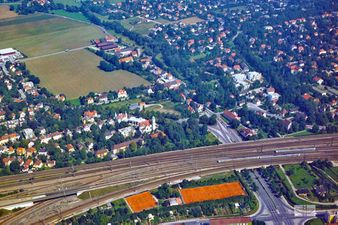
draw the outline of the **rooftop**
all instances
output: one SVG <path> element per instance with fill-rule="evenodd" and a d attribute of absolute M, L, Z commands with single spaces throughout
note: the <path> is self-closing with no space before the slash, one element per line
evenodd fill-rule
<path fill-rule="evenodd" d="M 0 49 L 0 55 L 1 55 L 12 53 L 17 51 L 12 48 L 6 48 L 4 49 Z"/>

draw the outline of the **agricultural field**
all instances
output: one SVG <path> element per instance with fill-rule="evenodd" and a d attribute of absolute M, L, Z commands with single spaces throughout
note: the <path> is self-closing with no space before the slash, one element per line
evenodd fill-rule
<path fill-rule="evenodd" d="M 246 195 L 246 194 L 241 185 L 239 182 L 229 182 L 231 183 L 226 183 L 208 186 L 199 187 L 193 188 L 185 188 L 180 190 L 180 193 L 182 197 L 185 204 L 214 200 L 222 199 L 231 197 L 240 196 Z"/>
<path fill-rule="evenodd" d="M 12 18 L 18 16 L 17 13 L 14 12 L 9 10 L 9 6 L 7 5 L 0 5 L 0 21 L 1 19 L 5 19 Z"/>
<path fill-rule="evenodd" d="M 191 17 L 183 19 L 179 22 L 183 22 L 181 23 L 188 25 L 192 25 L 197 23 L 200 22 L 204 21 L 204 20 L 195 16 L 193 17 Z"/>
<path fill-rule="evenodd" d="M 102 92 L 112 90 L 116 90 L 125 87 L 132 87 L 149 84 L 150 83 L 135 74 L 123 70 L 119 70 L 111 72 L 105 72 L 99 69 L 98 66 L 101 58 L 86 50 L 80 50 L 76 51 L 72 51 L 50 56 L 26 61 L 27 66 L 32 73 L 39 77 L 41 81 L 40 86 L 45 87 L 54 94 L 58 94 L 62 93 L 66 95 L 68 99 L 71 99 L 86 95 L 90 92 Z"/>
<path fill-rule="evenodd" d="M 102 37 L 104 35 L 100 29 L 94 26 L 64 18 L 49 15 L 39 14 L 32 14 L 34 15 L 18 16 L 13 18 L 1 20 L 0 25 L 1 34 L 0 37 L 0 48 L 6 48 L 11 47 L 17 49 L 29 57 L 39 56 L 48 54 L 86 46 L 90 45 L 90 40 Z"/>
<path fill-rule="evenodd" d="M 150 192 L 145 192 L 138 194 L 125 198 L 126 201 L 129 206 L 133 212 L 139 212 L 156 207 L 157 206 L 157 202 L 156 202 L 154 197 L 152 196 Z"/>
<path fill-rule="evenodd" d="M 304 188 L 311 189 L 315 183 L 315 182 L 318 178 L 307 164 L 307 169 L 303 168 L 301 165 L 297 164 L 295 165 L 284 165 L 284 168 L 287 174 L 289 174 L 289 176 L 296 189 L 300 189 Z"/>

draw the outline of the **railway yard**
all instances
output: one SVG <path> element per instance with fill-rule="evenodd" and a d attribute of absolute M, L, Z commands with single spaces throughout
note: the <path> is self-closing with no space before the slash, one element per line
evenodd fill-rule
<path fill-rule="evenodd" d="M 70 168 L 64 168 L 41 171 L 35 173 L 14 175 L 0 178 L 0 194 L 5 197 L 0 198 L 0 207 L 4 208 L 29 202 L 34 205 L 2 218 L 1 224 L 25 224 L 29 223 L 44 224 L 53 223 L 80 213 L 119 198 L 151 189 L 165 183 L 196 176 L 200 176 L 235 169 L 259 167 L 265 165 L 274 165 L 290 163 L 298 163 L 304 161 L 312 161 L 318 159 L 328 159 L 334 161 L 338 161 L 338 134 L 320 135 L 299 138 L 279 138 L 264 140 L 212 146 L 168 152 L 107 162 L 82 165 Z M 130 184 L 119 190 L 102 196 L 79 201 L 75 196 L 81 192 L 115 185 Z"/>

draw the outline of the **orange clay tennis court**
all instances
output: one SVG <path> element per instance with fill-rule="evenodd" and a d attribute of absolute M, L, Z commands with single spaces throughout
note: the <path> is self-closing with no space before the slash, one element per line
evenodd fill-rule
<path fill-rule="evenodd" d="M 180 192 L 182 197 L 185 204 L 188 204 L 197 202 L 201 202 L 205 201 L 222 199 L 237 196 L 241 196 L 246 195 L 246 194 L 241 185 L 240 182 L 230 182 L 232 183 L 227 183 L 215 185 L 199 187 L 195 188 L 189 188 L 181 189 Z"/>
<path fill-rule="evenodd" d="M 144 210 L 150 209 L 156 207 L 157 204 L 154 198 L 150 193 L 151 192 L 144 192 L 139 194 L 138 194 L 125 198 L 125 199 L 127 203 L 130 207 L 133 212 L 140 212 Z"/>

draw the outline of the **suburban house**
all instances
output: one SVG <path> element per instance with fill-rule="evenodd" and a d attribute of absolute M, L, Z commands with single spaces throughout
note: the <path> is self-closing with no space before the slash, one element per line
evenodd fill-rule
<path fill-rule="evenodd" d="M 231 121 L 234 120 L 240 120 L 240 118 L 237 114 L 237 113 L 229 111 L 230 110 L 224 110 L 222 115 L 227 119 Z"/>
<path fill-rule="evenodd" d="M 26 152 L 26 157 L 30 157 L 34 155 L 32 154 L 35 154 L 37 152 L 35 148 L 33 147 L 31 147 L 27 149 Z"/>
<path fill-rule="evenodd" d="M 129 56 L 128 57 L 124 57 L 120 59 L 119 60 L 120 63 L 126 63 L 133 62 L 134 61 L 133 57 Z"/>
<path fill-rule="evenodd" d="M 62 138 L 63 136 L 62 132 L 55 132 L 53 133 L 49 133 L 51 134 L 44 135 L 40 137 L 40 142 L 43 143 L 47 144 L 49 141 L 53 139 L 54 140 L 58 140 Z"/>
<path fill-rule="evenodd" d="M 0 137 L 0 145 L 2 145 L 7 144 L 9 141 L 13 141 L 12 142 L 16 141 L 21 137 L 16 133 L 12 133 L 10 134 L 4 135 Z"/>
<path fill-rule="evenodd" d="M 75 151 L 75 150 L 72 144 L 67 144 L 67 146 L 66 147 L 68 152 L 70 153 Z"/>
<path fill-rule="evenodd" d="M 96 157 L 102 159 L 108 155 L 108 150 L 106 149 L 103 149 L 96 151 L 95 154 Z"/>
<path fill-rule="evenodd" d="M 98 116 L 98 115 L 96 110 L 92 110 L 94 111 L 86 111 L 84 112 L 83 121 L 84 125 L 86 123 L 93 123 Z"/>
<path fill-rule="evenodd" d="M 119 91 L 118 89 L 117 95 L 118 99 L 123 99 L 128 98 L 128 95 L 126 91 L 127 90 L 121 89 Z"/>
<path fill-rule="evenodd" d="M 118 123 L 124 122 L 128 120 L 128 114 L 126 113 L 121 113 L 117 114 L 115 113 L 114 119 L 117 120 Z"/>
<path fill-rule="evenodd" d="M 50 168 L 51 168 L 55 167 L 56 163 L 56 161 L 54 160 L 49 160 L 48 162 L 47 160 L 46 166 Z"/>
<path fill-rule="evenodd" d="M 22 147 L 18 147 L 16 150 L 17 155 L 25 155 L 26 153 L 26 149 Z"/>
<path fill-rule="evenodd" d="M 138 138 L 128 141 L 118 144 L 114 145 L 113 148 L 113 154 L 116 154 L 122 151 L 124 151 L 128 148 L 131 143 L 136 143 L 140 141 L 143 141 L 143 139 L 139 138 Z"/>

